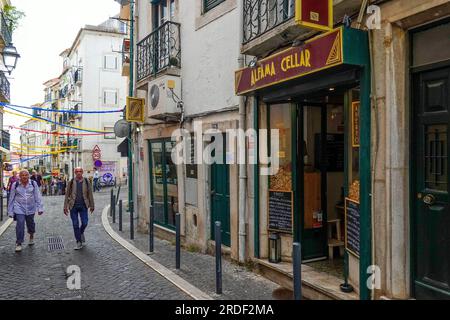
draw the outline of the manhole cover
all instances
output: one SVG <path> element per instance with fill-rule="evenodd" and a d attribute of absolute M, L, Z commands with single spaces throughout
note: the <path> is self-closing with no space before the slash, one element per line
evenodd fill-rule
<path fill-rule="evenodd" d="M 290 290 L 282 287 L 275 289 L 272 294 L 272 295 L 275 300 L 293 300 L 293 291 Z"/>
<path fill-rule="evenodd" d="M 63 240 L 61 236 L 56 236 L 58 237 L 49 237 L 48 240 L 48 251 L 50 252 L 64 250 L 65 247 L 64 246 Z"/>

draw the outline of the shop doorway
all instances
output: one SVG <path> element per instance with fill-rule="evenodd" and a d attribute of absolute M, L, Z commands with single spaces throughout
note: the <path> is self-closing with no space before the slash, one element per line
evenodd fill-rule
<path fill-rule="evenodd" d="M 413 150 L 412 154 L 414 187 L 413 198 L 414 240 L 413 244 L 415 265 L 413 272 L 415 297 L 419 299 L 450 299 L 450 232 L 449 172 L 450 162 L 448 152 L 450 148 L 449 130 L 450 124 L 450 67 L 417 73 L 413 77 L 414 107 Z"/>
<path fill-rule="evenodd" d="M 298 183 L 299 210 L 302 228 L 301 233 L 303 252 L 303 259 L 310 262 L 329 259 L 330 261 L 325 265 L 317 263 L 317 267 L 332 268 L 339 276 L 342 271 L 342 258 L 344 247 L 343 237 L 344 233 L 344 217 L 343 213 L 345 172 L 344 168 L 345 148 L 344 94 L 337 94 L 332 96 L 315 98 L 316 101 L 303 102 L 297 103 L 297 148 L 298 152 L 297 169 L 299 174 Z"/>
<path fill-rule="evenodd" d="M 231 243 L 230 224 L 230 185 L 229 178 L 230 174 L 229 170 L 229 166 L 226 162 L 226 142 L 225 135 L 223 135 L 223 150 L 213 150 L 213 157 L 217 156 L 222 159 L 221 163 L 214 162 L 211 166 L 211 238 L 215 241 L 215 221 L 221 221 L 221 237 L 223 245 L 230 247 Z"/>

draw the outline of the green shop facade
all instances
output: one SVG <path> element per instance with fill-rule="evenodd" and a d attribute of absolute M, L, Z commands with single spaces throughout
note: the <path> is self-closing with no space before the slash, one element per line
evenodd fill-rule
<path fill-rule="evenodd" d="M 292 259 L 292 242 L 301 242 L 303 262 L 315 268 L 325 268 L 330 274 L 348 276 L 350 282 L 361 299 L 370 299 L 370 290 L 365 283 L 370 275 L 366 272 L 372 264 L 371 189 L 371 164 L 370 160 L 371 120 L 370 95 L 371 87 L 368 36 L 367 32 L 347 27 L 341 27 L 259 60 L 254 65 L 235 71 L 235 94 L 251 97 L 254 128 L 258 131 L 258 141 L 262 141 L 262 129 L 277 130 L 279 137 L 277 151 L 268 135 L 266 150 L 261 150 L 261 144 L 255 144 L 259 162 L 253 166 L 254 188 L 254 215 L 249 219 L 252 230 L 251 253 L 255 259 L 266 262 L 274 268 L 289 269 Z M 281 262 L 270 261 L 269 238 L 278 239 L 281 244 Z M 265 165 L 261 157 L 265 153 L 272 158 L 271 164 Z M 279 161 L 276 167 L 268 168 L 274 164 L 274 156 Z M 273 171 L 266 175 L 262 171 Z"/>

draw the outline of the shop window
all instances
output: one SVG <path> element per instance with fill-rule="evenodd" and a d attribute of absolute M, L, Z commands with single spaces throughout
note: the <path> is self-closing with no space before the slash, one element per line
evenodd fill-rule
<path fill-rule="evenodd" d="M 287 104 L 269 105 L 269 121 L 270 129 L 277 129 L 279 132 L 279 149 L 277 155 L 271 152 L 272 156 L 277 156 L 279 161 L 279 171 L 274 175 L 270 176 L 270 190 L 288 191 L 292 191 L 292 136 L 291 113 L 291 106 Z"/>
<path fill-rule="evenodd" d="M 150 142 L 151 162 L 151 192 L 153 208 L 155 216 L 155 220 L 158 224 L 173 228 L 175 224 L 175 215 L 178 211 L 178 186 L 176 165 L 172 161 L 171 153 L 176 143 L 172 141 L 168 140 L 152 141 Z"/>

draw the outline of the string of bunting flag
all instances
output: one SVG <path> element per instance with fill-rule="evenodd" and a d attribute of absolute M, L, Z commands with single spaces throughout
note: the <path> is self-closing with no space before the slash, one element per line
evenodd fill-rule
<path fill-rule="evenodd" d="M 0 106 L 5 107 L 34 110 L 50 112 L 57 113 L 81 114 L 98 114 L 117 113 L 125 111 L 123 110 L 125 109 L 107 110 L 70 110 L 54 109 L 50 109 L 37 107 L 33 107 L 17 105 L 7 103 L 3 102 L 0 102 Z"/>

